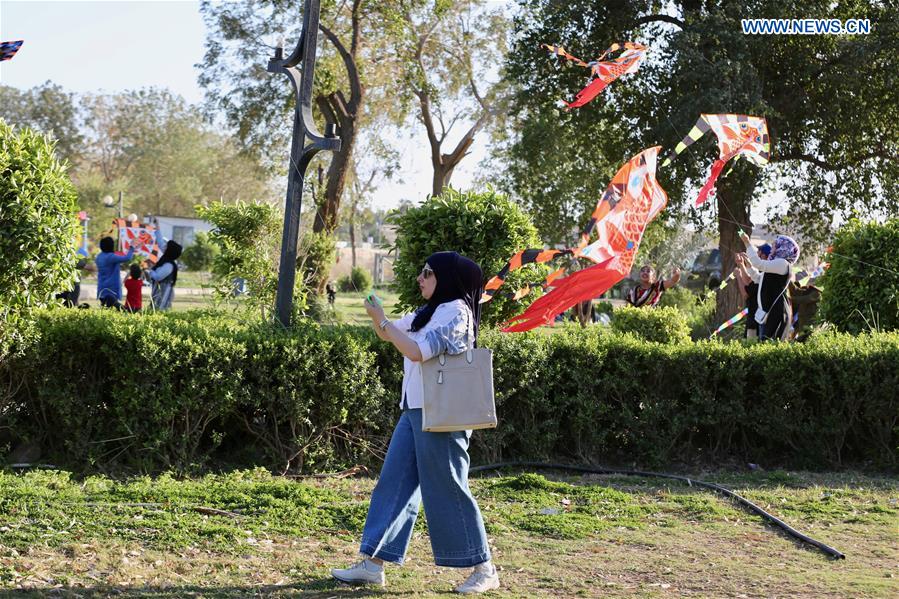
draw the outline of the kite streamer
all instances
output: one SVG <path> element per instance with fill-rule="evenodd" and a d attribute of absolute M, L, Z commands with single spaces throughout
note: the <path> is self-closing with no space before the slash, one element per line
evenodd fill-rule
<path fill-rule="evenodd" d="M 734 325 L 748 315 L 748 308 L 744 308 L 744 309 L 724 322 L 714 331 L 710 337 L 713 337 L 728 328 Z"/>

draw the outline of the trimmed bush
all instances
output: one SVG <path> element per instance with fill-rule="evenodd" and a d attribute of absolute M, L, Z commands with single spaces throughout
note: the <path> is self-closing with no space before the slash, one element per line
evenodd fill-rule
<path fill-rule="evenodd" d="M 400 293 L 397 310 L 412 310 L 424 303 L 416 279 L 428 257 L 437 251 L 456 251 L 478 263 L 484 271 L 485 281 L 494 275 L 520 250 L 542 247 L 537 231 L 527 214 L 505 196 L 490 188 L 482 192 L 461 192 L 450 188 L 439 196 L 430 198 L 419 206 L 392 216 L 391 220 L 398 226 L 395 250 L 399 251 L 394 265 L 395 287 Z M 519 301 L 513 301 L 501 293 L 482 309 L 482 323 L 497 324 L 523 311 L 539 294 L 532 294 Z M 516 290 L 528 282 L 538 282 L 550 272 L 546 265 L 532 265 L 509 274 L 502 291 Z"/>
<path fill-rule="evenodd" d="M 40 342 L 5 365 L 24 380 L 0 428 L 13 434 L 1 446 L 25 439 L 39 440 L 48 460 L 65 467 L 190 470 L 209 461 L 244 466 L 258 463 L 276 471 L 306 472 L 339 469 L 360 463 L 378 468 L 398 412 L 403 362 L 397 351 L 366 327 L 324 327 L 304 321 L 288 332 L 207 312 L 183 315 L 132 315 L 95 311 L 54 310 L 39 317 Z M 480 344 L 494 350 L 496 402 L 501 423 L 495 431 L 477 431 L 471 439 L 474 462 L 519 459 L 637 464 L 649 466 L 678 461 L 738 460 L 776 466 L 822 468 L 848 463 L 895 467 L 899 461 L 899 333 L 817 334 L 804 344 L 693 342 L 651 343 L 599 327 L 568 327 L 546 332 L 509 335 L 485 329 Z"/>
<path fill-rule="evenodd" d="M 370 289 L 372 284 L 372 278 L 368 271 L 360 267 L 353 267 L 350 274 L 340 278 L 338 281 L 338 290 L 345 293 L 355 292 L 356 293 L 364 293 Z"/>
<path fill-rule="evenodd" d="M 214 260 L 219 251 L 218 246 L 212 243 L 207 233 L 202 231 L 198 231 L 194 238 L 193 244 L 184 249 L 181 260 L 190 271 L 208 271 L 212 266 Z"/>
<path fill-rule="evenodd" d="M 625 306 L 614 310 L 611 324 L 613 331 L 620 333 L 631 333 L 644 340 L 660 343 L 682 343 L 690 340 L 690 328 L 685 317 L 678 309 L 671 307 L 638 308 L 630 306 Z"/>
<path fill-rule="evenodd" d="M 0 118 L 0 360 L 25 340 L 24 332 L 28 329 L 27 310 L 52 303 L 54 295 L 72 288 L 75 278 L 78 227 L 75 189 L 66 173 L 66 169 L 55 156 L 55 144 L 49 137 L 41 135 L 28 128 L 15 129 Z"/>
<path fill-rule="evenodd" d="M 893 218 L 882 224 L 852 220 L 838 231 L 831 252 L 824 257 L 831 264 L 817 284 L 824 289 L 820 309 L 822 318 L 841 330 L 853 333 L 870 330 L 899 330 L 899 248 L 899 218 Z"/>

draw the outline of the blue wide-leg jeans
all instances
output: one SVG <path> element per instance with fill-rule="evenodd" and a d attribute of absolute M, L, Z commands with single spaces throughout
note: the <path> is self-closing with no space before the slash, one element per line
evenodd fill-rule
<path fill-rule="evenodd" d="M 373 492 L 361 542 L 360 552 L 389 562 L 402 563 L 409 544 L 419 509 L 419 504 L 423 502 L 435 563 L 440 566 L 469 567 L 488 561 L 490 556 L 482 515 L 468 485 L 469 457 L 467 453 L 471 431 L 436 433 L 422 431 L 422 409 L 404 409 L 393 433 L 379 479 Z"/>

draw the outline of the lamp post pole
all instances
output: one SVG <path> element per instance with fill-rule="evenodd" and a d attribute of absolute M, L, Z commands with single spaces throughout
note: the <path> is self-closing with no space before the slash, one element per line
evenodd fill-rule
<path fill-rule="evenodd" d="M 296 98 L 288 180 L 276 302 L 276 317 L 283 326 L 290 327 L 296 271 L 296 261 L 304 175 L 314 155 L 323 150 L 339 152 L 341 144 L 334 123 L 327 123 L 324 136 L 317 131 L 313 118 L 311 106 L 320 12 L 320 0 L 305 0 L 303 12 L 303 25 L 300 39 L 292 54 L 285 59 L 282 48 L 276 48 L 274 57 L 269 60 L 267 70 L 271 73 L 283 73 L 288 76 L 293 87 Z"/>

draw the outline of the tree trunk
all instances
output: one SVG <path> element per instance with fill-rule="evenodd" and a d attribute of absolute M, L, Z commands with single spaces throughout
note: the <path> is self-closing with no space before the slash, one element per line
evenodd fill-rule
<path fill-rule="evenodd" d="M 332 233 L 338 227 L 338 217 L 341 198 L 345 187 L 355 145 L 356 131 L 355 118 L 337 116 L 337 120 L 341 142 L 341 151 L 333 154 L 327 173 L 327 184 L 325 188 L 324 200 L 318 205 L 312 231 Z"/>
<path fill-rule="evenodd" d="M 752 195 L 755 188 L 757 174 L 754 169 L 741 165 L 726 178 L 718 182 L 716 199 L 718 212 L 719 232 L 719 250 L 721 258 L 721 278 L 722 282 L 733 270 L 735 265 L 735 254 L 746 250 L 738 235 L 740 228 L 751 235 L 752 225 L 749 219 L 749 208 Z M 731 280 L 725 288 L 717 293 L 715 321 L 718 325 L 741 311 L 745 306 L 735 280 Z"/>
<path fill-rule="evenodd" d="M 351 248 L 351 265 L 354 270 L 357 264 L 356 257 L 355 228 L 355 215 L 356 207 L 355 203 L 351 206 L 351 210 L 349 220 L 349 233 Z"/>

